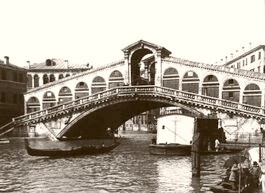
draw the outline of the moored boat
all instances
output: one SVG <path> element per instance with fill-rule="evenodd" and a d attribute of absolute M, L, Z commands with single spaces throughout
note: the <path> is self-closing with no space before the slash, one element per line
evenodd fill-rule
<path fill-rule="evenodd" d="M 6 144 L 10 143 L 9 139 L 7 138 L 0 138 L 0 144 Z"/>
<path fill-rule="evenodd" d="M 157 155 L 173 155 L 186 156 L 191 154 L 191 145 L 180 144 L 176 143 L 171 143 L 173 144 L 150 144 L 149 146 L 149 150 L 150 154 Z"/>
<path fill-rule="evenodd" d="M 61 141 L 51 141 L 43 139 L 31 139 L 25 138 L 25 146 L 28 154 L 32 156 L 42 156 L 57 157 L 72 156 L 87 155 L 91 155 L 100 154 L 108 152 L 112 150 L 120 144 L 114 140 L 108 139 L 103 140 L 95 139 L 94 140 L 90 139 L 71 140 Z"/>
<path fill-rule="evenodd" d="M 169 144 L 150 144 L 149 146 L 149 150 L 150 154 L 157 155 L 173 155 L 186 156 L 191 155 L 191 145 L 181 144 L 176 143 L 173 143 Z M 218 151 L 213 150 L 209 151 L 210 150 L 205 150 L 200 152 L 200 155 L 211 155 L 228 154 L 232 154 L 237 153 L 242 150 L 235 149 L 231 149 L 227 150 L 226 149 Z"/>
<path fill-rule="evenodd" d="M 221 182 L 220 184 L 213 186 L 210 187 L 210 190 L 215 193 L 250 193 L 254 192 L 254 190 L 252 186 L 245 186 L 240 188 L 242 189 L 238 190 L 239 189 L 235 190 L 231 189 L 231 185 L 227 182 Z"/>

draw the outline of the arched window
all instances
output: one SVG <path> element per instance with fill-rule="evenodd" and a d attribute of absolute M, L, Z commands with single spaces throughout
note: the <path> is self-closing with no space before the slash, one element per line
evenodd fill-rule
<path fill-rule="evenodd" d="M 36 73 L 34 76 L 34 88 L 39 87 L 39 77 Z"/>
<path fill-rule="evenodd" d="M 44 93 L 43 100 L 43 109 L 44 109 L 55 106 L 56 104 L 56 99 L 54 93 L 50 91 L 48 91 Z"/>
<path fill-rule="evenodd" d="M 239 102 L 240 94 L 240 87 L 238 82 L 234 79 L 230 79 L 226 80 L 223 86 L 222 95 L 222 99 L 229 100 L 237 102 Z"/>
<path fill-rule="evenodd" d="M 32 84 L 32 75 L 28 74 L 27 77 L 27 85 L 28 89 L 31 89 L 33 85 Z"/>
<path fill-rule="evenodd" d="M 80 98 L 86 96 L 90 95 L 89 94 L 89 90 L 87 84 L 84 82 L 80 82 L 76 85 L 75 92 L 75 99 Z"/>
<path fill-rule="evenodd" d="M 91 88 L 92 94 L 106 90 L 106 83 L 104 79 L 105 78 L 103 78 L 99 76 L 98 76 L 94 78 L 92 82 Z"/>
<path fill-rule="evenodd" d="M 199 80 L 198 76 L 195 72 L 191 71 L 188 71 L 184 76 L 182 82 L 182 90 L 188 92 L 194 93 L 198 93 L 199 89 Z"/>
<path fill-rule="evenodd" d="M 49 83 L 49 79 L 47 74 L 44 74 L 43 77 L 43 84 L 45 84 Z"/>
<path fill-rule="evenodd" d="M 120 86 L 123 86 L 124 84 L 124 79 L 121 72 L 117 70 L 113 71 L 110 75 L 109 80 L 109 89 L 112 88 Z"/>
<path fill-rule="evenodd" d="M 67 102 L 72 100 L 72 95 L 71 90 L 67 87 L 65 86 L 61 88 L 59 92 L 59 96 L 58 101 L 59 104 Z"/>
<path fill-rule="evenodd" d="M 31 97 L 26 103 L 26 110 L 27 112 L 25 113 L 29 113 L 34 112 L 40 110 L 40 104 L 38 98 L 35 97 Z"/>
<path fill-rule="evenodd" d="M 217 98 L 219 97 L 219 83 L 217 77 L 214 75 L 209 75 L 205 77 L 203 82 L 202 85 L 202 95 L 209 96 Z"/>
<path fill-rule="evenodd" d="M 166 87 L 178 90 L 179 88 L 179 77 L 178 72 L 175 68 L 169 67 L 171 68 L 166 69 L 163 76 L 163 86 Z"/>
<path fill-rule="evenodd" d="M 59 74 L 59 79 L 65 78 L 64 77 L 64 75 L 63 74 Z"/>
<path fill-rule="evenodd" d="M 55 81 L 55 77 L 54 74 L 50 74 L 50 82 L 54 82 Z"/>
<path fill-rule="evenodd" d="M 260 107 L 261 105 L 261 99 L 262 93 L 259 86 L 256 84 L 255 84 L 251 83 L 253 84 L 248 84 L 245 88 L 243 94 L 243 103 L 246 104 L 247 104 Z"/>

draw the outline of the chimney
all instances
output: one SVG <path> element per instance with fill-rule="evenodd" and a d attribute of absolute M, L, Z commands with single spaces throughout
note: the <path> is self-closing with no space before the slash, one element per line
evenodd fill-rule
<path fill-rule="evenodd" d="M 6 63 L 8 66 L 9 62 L 9 57 L 7 56 L 3 57 L 6 59 Z"/>

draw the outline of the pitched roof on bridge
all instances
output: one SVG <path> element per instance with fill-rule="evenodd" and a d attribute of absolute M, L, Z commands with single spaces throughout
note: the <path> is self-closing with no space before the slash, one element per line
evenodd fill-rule
<path fill-rule="evenodd" d="M 163 56 L 168 56 L 172 53 L 170 51 L 163 47 L 156 44 L 151 43 L 143 40 L 140 40 L 136 42 L 131 44 L 123 49 L 121 50 L 124 52 L 134 49 L 136 47 L 144 47 L 145 45 L 153 48 L 157 50 L 161 50 L 162 57 Z"/>

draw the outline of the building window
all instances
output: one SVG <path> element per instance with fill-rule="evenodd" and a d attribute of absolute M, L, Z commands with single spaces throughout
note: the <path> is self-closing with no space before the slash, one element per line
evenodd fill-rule
<path fill-rule="evenodd" d="M 258 57 L 259 61 L 261 58 L 261 52 L 259 52 Z"/>
<path fill-rule="evenodd" d="M 248 61 L 246 57 L 246 66 L 248 63 Z"/>
<path fill-rule="evenodd" d="M 260 72 L 260 66 L 257 67 L 258 72 Z"/>
<path fill-rule="evenodd" d="M 13 96 L 13 103 L 16 104 L 18 103 L 18 96 L 19 95 L 15 94 Z"/>
<path fill-rule="evenodd" d="M 244 67 L 245 65 L 245 60 L 242 60 L 242 63 Z"/>
<path fill-rule="evenodd" d="M 13 81 L 17 82 L 17 72 L 15 70 L 13 73 Z"/>
<path fill-rule="evenodd" d="M 6 102 L 6 93 L 2 92 L 1 95 L 1 102 L 4 103 Z"/>
<path fill-rule="evenodd" d="M 242 66 L 240 66 L 240 62 L 237 62 L 237 67 L 238 69 Z"/>
<path fill-rule="evenodd" d="M 43 84 L 45 84 L 49 83 L 49 79 L 47 74 L 44 74 L 43 77 Z"/>
<path fill-rule="evenodd" d="M 251 63 L 255 62 L 255 55 L 252 55 L 251 58 Z"/>
<path fill-rule="evenodd" d="M 21 73 L 19 73 L 19 82 L 21 83 L 25 82 L 23 80 L 23 74 Z"/>
<path fill-rule="evenodd" d="M 6 80 L 6 72 L 3 68 L 1 74 L 2 80 Z"/>

